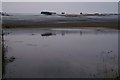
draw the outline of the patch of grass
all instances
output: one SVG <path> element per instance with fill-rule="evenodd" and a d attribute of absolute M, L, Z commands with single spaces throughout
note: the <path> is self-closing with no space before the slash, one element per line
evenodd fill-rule
<path fill-rule="evenodd" d="M 5 23 L 3 24 L 3 28 L 75 28 L 88 27 L 94 27 L 105 28 L 109 28 L 120 29 L 118 26 L 118 23 L 82 23 L 78 22 L 72 23 L 68 22 L 70 23 L 57 23 L 53 22 L 55 23 L 51 22 L 44 22 L 40 23 L 31 23 L 25 24 L 11 23 Z"/>

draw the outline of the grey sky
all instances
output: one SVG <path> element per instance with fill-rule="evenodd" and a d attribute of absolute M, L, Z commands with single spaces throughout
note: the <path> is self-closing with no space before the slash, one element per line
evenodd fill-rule
<path fill-rule="evenodd" d="M 119 2 L 119 0 L 2 0 L 2 2 Z"/>
<path fill-rule="evenodd" d="M 0 11 L 2 11 L 2 2 L 0 0 Z"/>
<path fill-rule="evenodd" d="M 70 13 L 81 13 L 79 12 L 88 13 L 93 13 L 97 12 L 102 13 L 117 13 L 118 11 L 118 3 L 116 2 L 3 2 L 2 4 L 2 8 L 3 12 L 14 13 L 40 13 L 42 11 L 53 11 L 59 13 L 63 12 Z"/>

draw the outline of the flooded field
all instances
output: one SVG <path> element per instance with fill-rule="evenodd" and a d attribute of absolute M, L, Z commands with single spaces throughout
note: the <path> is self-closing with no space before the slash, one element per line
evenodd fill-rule
<path fill-rule="evenodd" d="M 114 78 L 118 76 L 118 30 L 102 28 L 93 28 L 67 29 L 51 29 L 47 29 L 33 28 L 29 29 L 25 28 L 24 29 L 20 28 L 17 29 L 4 29 L 5 36 L 4 34 L 5 41 L 5 45 L 7 49 L 6 53 L 6 57 L 8 58 L 15 57 L 14 61 L 10 62 L 6 64 L 5 73 L 5 78 Z"/>

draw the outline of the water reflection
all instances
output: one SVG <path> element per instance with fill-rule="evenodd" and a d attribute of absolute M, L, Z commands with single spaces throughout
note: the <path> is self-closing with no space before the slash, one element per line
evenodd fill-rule
<path fill-rule="evenodd" d="M 11 63 L 9 63 L 6 67 L 6 73 L 5 77 L 8 78 L 89 78 L 93 77 L 98 78 L 112 78 L 117 76 L 118 74 L 118 62 L 117 64 L 118 56 L 117 58 L 118 52 L 118 30 L 110 29 L 106 29 L 102 28 L 98 29 L 89 29 L 85 28 L 87 29 L 7 29 L 6 28 L 5 33 L 11 33 L 6 35 L 5 36 L 6 44 L 8 47 L 8 51 L 6 54 L 7 57 L 15 56 L 15 61 Z M 46 36 L 45 37 L 40 35 L 44 34 Z M 50 32 L 49 37 L 48 36 L 48 32 L 49 34 Z"/>
<path fill-rule="evenodd" d="M 85 29 L 87 28 L 79 29 L 80 28 L 76 29 L 44 29 L 36 28 L 38 29 L 34 28 L 33 28 L 29 30 L 26 28 L 22 29 L 22 28 L 18 29 L 5 29 L 4 34 L 7 35 L 12 34 L 17 35 L 15 34 L 19 35 L 23 34 L 21 35 L 25 34 L 29 34 L 34 35 L 38 33 L 39 35 L 39 33 L 42 34 L 48 33 L 53 34 L 78 34 L 79 33 L 85 35 L 83 34 L 87 35 L 85 34 L 90 34 L 94 35 L 98 34 L 102 35 L 100 34 L 114 34 L 115 33 L 116 35 L 117 31 L 118 30 L 112 29 L 100 28 L 96 28 L 90 29 L 92 28 L 88 29 L 90 28 Z"/>
<path fill-rule="evenodd" d="M 49 33 L 44 33 L 40 35 L 43 36 L 52 36 L 57 34 Z"/>

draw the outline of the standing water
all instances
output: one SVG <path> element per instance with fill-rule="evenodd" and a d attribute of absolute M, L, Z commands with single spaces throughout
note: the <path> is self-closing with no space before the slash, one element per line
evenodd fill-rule
<path fill-rule="evenodd" d="M 5 77 L 6 78 L 114 78 L 118 76 L 118 30 L 101 28 L 94 28 L 68 29 L 42 29 L 34 28 L 30 29 L 24 28 L 26 29 L 19 28 L 21 29 L 5 29 L 5 31 L 6 35 L 4 36 L 6 45 L 8 46 L 7 48 L 6 57 L 9 58 L 14 56 L 15 60 L 12 62 L 6 64 Z"/>

